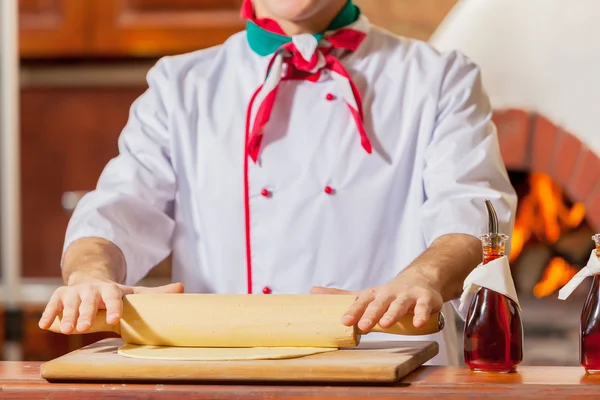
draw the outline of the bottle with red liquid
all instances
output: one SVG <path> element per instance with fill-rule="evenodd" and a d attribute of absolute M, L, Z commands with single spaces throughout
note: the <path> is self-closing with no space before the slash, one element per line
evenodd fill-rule
<path fill-rule="evenodd" d="M 506 373 L 515 371 L 517 367 L 523 360 L 523 329 L 520 311 L 515 302 L 504 295 L 492 290 L 482 287 L 474 296 L 469 307 L 464 330 L 464 357 L 465 363 L 472 371 Z M 497 216 L 490 200 L 485 201 L 489 219 L 488 232 L 481 237 L 483 249 L 483 265 L 478 268 L 485 268 L 488 262 L 505 256 L 505 246 L 508 239 L 507 235 L 499 233 Z"/>
<path fill-rule="evenodd" d="M 594 275 L 591 287 L 584 305 L 581 316 L 580 329 L 580 363 L 585 369 L 587 373 L 594 374 L 600 373 L 600 275 Z M 596 242 L 595 255 L 600 258 L 600 234 L 596 234 L 592 238 Z"/>

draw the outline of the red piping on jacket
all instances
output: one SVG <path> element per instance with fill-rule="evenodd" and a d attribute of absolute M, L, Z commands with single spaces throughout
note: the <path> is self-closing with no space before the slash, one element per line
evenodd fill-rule
<path fill-rule="evenodd" d="M 244 197 L 245 219 L 246 252 L 247 282 L 247 293 L 252 295 L 252 261 L 250 231 L 250 205 L 249 182 L 249 160 L 250 156 L 248 143 L 249 139 L 249 131 L 251 115 L 251 107 L 247 109 L 244 149 Z M 253 95 L 249 104 L 253 104 L 256 97 L 260 91 L 260 87 Z"/>

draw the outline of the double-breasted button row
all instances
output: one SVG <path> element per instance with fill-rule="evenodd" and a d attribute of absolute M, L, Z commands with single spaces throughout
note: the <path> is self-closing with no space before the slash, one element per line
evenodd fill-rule
<path fill-rule="evenodd" d="M 271 191 L 266 188 L 263 188 L 260 193 L 263 197 L 267 198 L 271 197 L 272 193 Z M 326 194 L 331 195 L 335 193 L 335 191 L 331 186 L 327 185 L 323 189 Z M 263 294 L 267 295 L 272 293 L 272 289 L 269 286 L 265 286 L 262 290 Z M 328 93 L 325 97 L 327 101 L 332 101 L 336 98 L 332 93 Z"/>
<path fill-rule="evenodd" d="M 264 197 L 271 197 L 272 193 L 271 191 L 265 188 L 261 190 L 261 195 Z M 325 188 L 323 189 L 325 193 L 330 195 L 335 193 L 335 190 L 330 186 L 325 186 Z"/>

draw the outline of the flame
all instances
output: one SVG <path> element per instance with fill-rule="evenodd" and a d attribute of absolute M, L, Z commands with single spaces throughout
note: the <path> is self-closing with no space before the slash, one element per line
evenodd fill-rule
<path fill-rule="evenodd" d="M 563 193 L 559 186 L 555 184 L 549 175 L 535 172 L 530 174 L 530 191 L 520 202 L 516 217 L 514 230 L 511 241 L 511 248 L 510 261 L 516 260 L 521 253 L 525 244 L 532 238 L 551 244 L 556 243 L 564 231 L 578 227 L 585 218 L 585 206 L 581 203 L 575 203 L 570 209 L 563 200 Z M 577 270 L 562 258 L 558 257 L 553 259 L 546 268 L 541 281 L 534 287 L 534 295 L 538 297 L 548 296 L 560 287 L 567 283 Z"/>
<path fill-rule="evenodd" d="M 534 296 L 541 298 L 552 294 L 556 289 L 561 287 L 570 281 L 573 276 L 577 273 L 577 269 L 572 266 L 561 257 L 554 257 L 544 271 L 542 279 L 534 286 L 533 291 Z"/>

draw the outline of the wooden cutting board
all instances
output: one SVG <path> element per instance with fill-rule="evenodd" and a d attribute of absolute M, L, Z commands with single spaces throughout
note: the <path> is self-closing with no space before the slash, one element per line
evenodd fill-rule
<path fill-rule="evenodd" d="M 396 382 L 437 355 L 439 348 L 437 342 L 427 341 L 407 341 L 363 342 L 357 347 L 292 359 L 237 361 L 173 361 L 134 359 L 123 357 L 117 354 L 117 349 L 123 343 L 120 338 L 103 340 L 45 363 L 41 367 L 41 376 L 50 382 L 65 381 L 93 381 L 114 382 L 137 381 L 165 382 L 172 381 L 212 381 L 313 382 Z"/>

